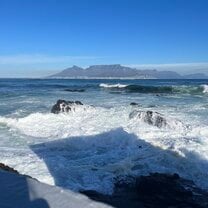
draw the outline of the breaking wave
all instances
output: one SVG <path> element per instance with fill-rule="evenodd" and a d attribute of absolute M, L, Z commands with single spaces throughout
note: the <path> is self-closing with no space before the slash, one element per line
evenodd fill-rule
<path fill-rule="evenodd" d="M 201 94 L 208 93 L 208 85 L 192 86 L 180 85 L 182 86 L 150 86 L 136 85 L 132 85 L 116 84 L 105 84 L 103 83 L 99 85 L 100 87 L 108 89 L 114 91 L 121 91 L 132 93 L 166 93 L 171 94 L 169 93 L 194 94 Z"/>
<path fill-rule="evenodd" d="M 1 152 L 1 157 L 14 167 L 21 173 L 27 174 L 49 184 L 53 184 L 74 190 L 95 190 L 104 193 L 112 194 L 114 187 L 114 178 L 146 174 L 150 172 L 167 172 L 171 173 L 176 172 L 185 177 L 195 181 L 199 185 L 205 188 L 208 188 L 207 178 L 208 164 L 203 158 L 208 157 L 207 151 L 208 145 L 200 142 L 199 138 L 182 134 L 174 127 L 174 131 L 164 129 L 160 129 L 135 120 L 129 119 L 129 110 L 113 109 L 108 110 L 103 108 L 95 109 L 91 108 L 86 111 L 80 111 L 72 112 L 67 114 L 63 113 L 57 115 L 50 113 L 34 113 L 22 118 L 17 119 L 13 118 L 0 117 L 0 123 L 25 135 L 28 143 L 30 144 L 30 152 L 24 155 L 22 152 L 15 151 L 13 156 L 8 159 L 7 152 Z M 174 122 L 170 121 L 170 125 L 174 125 Z"/>
<path fill-rule="evenodd" d="M 121 177 L 126 180 L 125 176 L 130 177 L 148 174 L 152 172 L 177 173 L 182 177 L 193 180 L 199 186 L 208 189 L 208 121 L 206 116 L 208 112 L 208 82 L 204 80 L 120 80 L 12 80 L 1 82 L 0 111 L 0 161 L 16 169 L 19 173 L 28 175 L 41 181 L 53 185 L 57 185 L 72 190 L 94 190 L 109 194 L 113 192 L 114 182 Z M 71 100 L 79 100 L 83 102 L 84 106 L 75 106 L 69 113 L 61 112 L 57 114 L 49 113 L 52 107 L 58 99 Z M 77 91 L 84 88 L 85 93 L 69 93 L 63 90 Z M 162 97 L 158 97 L 151 93 L 158 95 L 164 93 Z M 132 102 L 136 105 L 128 105 Z"/>
<path fill-rule="evenodd" d="M 119 84 L 108 84 L 102 83 L 98 86 L 105 88 L 124 88 L 128 86 L 128 85 L 121 84 L 117 83 Z"/>
<path fill-rule="evenodd" d="M 203 89 L 203 93 L 208 93 L 208 85 L 201 85 L 201 86 Z"/>

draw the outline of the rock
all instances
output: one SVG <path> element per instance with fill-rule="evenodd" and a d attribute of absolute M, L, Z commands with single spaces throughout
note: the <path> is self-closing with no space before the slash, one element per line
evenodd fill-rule
<path fill-rule="evenodd" d="M 78 105 L 84 105 L 79 101 L 75 101 L 75 104 Z"/>
<path fill-rule="evenodd" d="M 140 119 L 146 123 L 148 123 L 150 125 L 157 126 L 159 128 L 167 126 L 167 122 L 165 118 L 164 118 L 162 114 L 156 112 L 150 111 L 132 111 L 134 112 L 130 113 L 129 117 L 131 118 L 135 118 L 136 117 Z"/>
<path fill-rule="evenodd" d="M 177 206 L 177 208 L 180 204 L 180 206 L 184 205 L 184 207 L 188 205 L 192 207 L 191 205 L 195 205 L 194 201 L 193 200 L 193 194 L 190 190 L 186 190 L 183 185 L 182 181 L 180 179 L 179 175 L 175 174 L 172 175 L 155 173 L 154 174 L 147 176 L 142 176 L 137 179 L 136 183 L 136 187 L 138 194 L 139 199 L 146 204 L 152 203 L 159 207 Z"/>
<path fill-rule="evenodd" d="M 0 169 L 10 172 L 17 173 L 19 172 L 14 169 L 8 166 L 3 164 L 4 163 L 0 163 Z"/>
<path fill-rule="evenodd" d="M 139 104 L 135 102 L 131 102 L 130 105 L 133 106 L 139 106 Z"/>
<path fill-rule="evenodd" d="M 166 116 L 157 112 L 151 111 L 144 111 L 134 110 L 134 111 L 130 113 L 129 118 L 132 119 L 134 119 L 132 118 L 138 119 L 150 125 L 155 126 L 159 128 L 169 128 L 176 129 L 174 128 L 180 129 L 184 129 L 189 127 L 187 126 L 185 126 L 181 121 L 174 119 L 164 117 Z"/>
<path fill-rule="evenodd" d="M 101 201 L 114 207 L 123 208 L 129 207 L 134 208 L 198 208 L 208 208 L 208 193 L 195 186 L 193 182 L 182 178 L 177 174 L 153 173 L 147 176 L 139 176 L 135 178 L 128 177 L 125 181 L 123 177 L 122 180 L 116 179 L 114 191 L 113 195 L 105 195 L 92 190 L 86 191 L 81 191 L 90 198 L 96 201 Z"/>
<path fill-rule="evenodd" d="M 82 106 L 83 104 L 79 101 L 72 101 L 58 100 L 56 104 L 52 107 L 51 112 L 51 113 L 58 114 L 61 112 L 68 112 L 74 110 L 76 106 Z"/>
<path fill-rule="evenodd" d="M 63 91 L 72 92 L 85 92 L 85 90 L 83 89 L 66 89 Z"/>

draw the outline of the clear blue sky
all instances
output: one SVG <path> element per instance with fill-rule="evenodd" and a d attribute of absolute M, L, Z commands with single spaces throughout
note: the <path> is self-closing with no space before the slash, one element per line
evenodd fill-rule
<path fill-rule="evenodd" d="M 74 64 L 82 66 L 86 66 L 94 64 L 108 64 L 117 63 L 135 66 L 142 64 L 165 64 L 188 63 L 188 67 L 193 64 L 199 64 L 202 70 L 206 72 L 208 68 L 208 0 L 0 0 L 0 76 L 36 76 L 49 73 L 70 66 Z M 176 69 L 183 72 L 183 66 Z"/>

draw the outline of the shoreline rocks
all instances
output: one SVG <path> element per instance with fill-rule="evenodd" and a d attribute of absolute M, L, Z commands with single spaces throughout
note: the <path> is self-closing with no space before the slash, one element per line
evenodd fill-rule
<path fill-rule="evenodd" d="M 147 176 L 130 177 L 125 179 L 119 180 L 117 177 L 115 184 L 114 193 L 111 195 L 105 195 L 97 192 L 93 190 L 88 190 L 80 191 L 80 193 L 85 195 L 92 200 L 97 202 L 101 202 L 105 204 L 111 205 L 112 207 L 121 208 L 131 207 L 132 208 L 208 208 L 208 192 L 197 187 L 192 181 L 181 178 L 178 174 L 154 173 Z M 0 169 L 13 173 L 17 173 L 18 175 L 27 177 L 29 176 L 22 175 L 12 168 L 0 162 Z"/>
<path fill-rule="evenodd" d="M 20 173 L 16 170 L 2 163 L 0 163 L 0 170 L 2 170 L 15 173 L 19 174 Z"/>
<path fill-rule="evenodd" d="M 98 193 L 95 191 L 82 191 L 85 195 L 94 200 L 103 202 L 117 208 L 124 208 L 128 207 L 135 208 L 208 208 L 208 193 L 196 187 L 192 181 L 186 180 L 182 178 L 177 174 L 153 173 L 147 176 L 140 176 L 135 178 L 134 182 L 123 182 L 116 183 L 113 195 L 105 195 Z"/>

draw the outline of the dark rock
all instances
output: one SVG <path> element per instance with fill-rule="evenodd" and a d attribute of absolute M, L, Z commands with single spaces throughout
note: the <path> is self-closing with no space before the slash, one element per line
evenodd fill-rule
<path fill-rule="evenodd" d="M 66 89 L 63 91 L 72 92 L 85 92 L 85 90 L 83 89 Z"/>
<path fill-rule="evenodd" d="M 56 104 L 52 107 L 51 112 L 52 113 L 57 114 L 61 112 L 68 112 L 72 110 L 73 109 L 75 109 L 73 108 L 77 106 L 84 105 L 79 101 L 72 101 L 58 100 Z"/>
<path fill-rule="evenodd" d="M 182 182 L 177 174 L 172 175 L 162 174 L 161 174 L 156 173 L 149 176 L 143 176 L 139 177 L 136 181 L 136 187 L 138 194 L 139 199 L 146 204 L 151 203 L 155 204 L 156 207 L 160 207 L 177 206 L 178 208 L 179 204 L 182 208 L 182 205 L 187 206 L 194 207 L 191 205 L 195 205 L 197 207 L 193 200 L 193 194 L 190 190 L 186 190 L 184 187 Z"/>
<path fill-rule="evenodd" d="M 140 176 L 136 178 L 128 177 L 127 176 L 127 180 L 123 180 L 115 179 L 117 180 L 115 184 L 114 193 L 111 195 L 105 195 L 92 190 L 82 191 L 81 193 L 85 194 L 90 198 L 96 201 L 100 201 L 118 208 L 124 208 L 128 207 L 135 208 L 208 208 L 208 193 L 196 187 L 192 181 L 186 180 L 182 178 L 177 174 L 171 174 L 154 173 L 147 176 Z"/>
<path fill-rule="evenodd" d="M 139 104 L 135 102 L 131 102 L 130 105 L 133 106 L 139 106 Z"/>
<path fill-rule="evenodd" d="M 97 201 L 102 200 L 100 201 L 104 200 L 108 200 L 112 197 L 108 195 L 104 195 L 97 192 L 93 190 L 81 190 L 83 191 L 78 191 L 81 193 L 86 195 L 90 198 Z"/>
<path fill-rule="evenodd" d="M 79 101 L 75 101 L 75 104 L 80 105 L 84 105 Z"/>
<path fill-rule="evenodd" d="M 166 119 L 165 115 L 161 114 L 160 113 L 148 110 L 149 111 L 143 111 L 135 110 L 131 112 L 129 116 L 130 119 L 135 118 L 136 118 L 150 125 L 155 126 L 159 128 L 166 128 L 166 127 L 174 129 L 182 129 L 184 130 L 191 127 L 190 126 L 185 125 L 180 121 L 175 119 L 167 118 Z"/>
<path fill-rule="evenodd" d="M 133 111 L 129 116 L 130 118 L 137 117 L 150 125 L 157 126 L 159 128 L 167 126 L 167 122 L 165 118 L 164 118 L 162 114 L 156 112 L 150 111 Z"/>
<path fill-rule="evenodd" d="M 8 166 L 3 164 L 4 163 L 0 163 L 0 169 L 10 172 L 17 173 L 19 172 L 14 169 Z"/>

